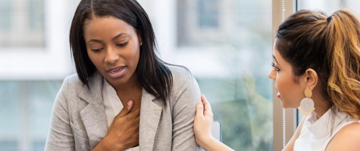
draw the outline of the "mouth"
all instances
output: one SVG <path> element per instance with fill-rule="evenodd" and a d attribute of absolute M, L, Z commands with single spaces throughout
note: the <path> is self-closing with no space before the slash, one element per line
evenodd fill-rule
<path fill-rule="evenodd" d="M 274 89 L 275 89 L 277 93 L 276 97 L 277 95 L 277 98 L 281 99 L 281 97 L 280 93 L 275 85 Z"/>
<path fill-rule="evenodd" d="M 277 94 L 277 98 L 279 98 L 280 100 L 281 96 L 279 91 Z"/>
<path fill-rule="evenodd" d="M 114 78 L 118 78 L 122 76 L 123 76 L 124 72 L 126 66 L 118 66 L 120 67 L 111 68 L 106 70 L 107 74 L 108 73 L 110 77 Z"/>

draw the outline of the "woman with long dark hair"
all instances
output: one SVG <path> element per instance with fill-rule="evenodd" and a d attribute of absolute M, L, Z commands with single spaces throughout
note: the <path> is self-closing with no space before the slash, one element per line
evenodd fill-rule
<path fill-rule="evenodd" d="M 268 75 L 270 79 L 274 80 L 275 90 L 278 91 L 277 97 L 281 100 L 281 105 L 285 108 L 298 108 L 305 116 L 298 127 L 294 135 L 283 150 L 288 151 L 356 151 L 360 150 L 360 106 L 360 24 L 358 19 L 350 12 L 346 10 L 341 10 L 337 11 L 330 16 L 326 16 L 324 13 L 306 10 L 302 10 L 293 14 L 281 24 L 277 32 L 273 50 L 273 67 L 271 71 Z M 199 102 L 197 108 L 197 113 L 194 126 L 196 139 L 200 146 L 209 151 L 216 150 L 222 151 L 231 150 L 229 147 L 214 139 L 211 135 L 212 112 L 210 105 L 204 97 L 202 97 L 203 105 Z"/>
<path fill-rule="evenodd" d="M 70 32 L 70 43 L 77 73 L 66 78 L 55 100 L 50 129 L 45 150 L 53 151 L 58 150 L 141 150 L 198 150 L 192 127 L 195 114 L 194 108 L 200 97 L 200 91 L 197 83 L 191 74 L 186 68 L 166 64 L 155 55 L 156 45 L 154 31 L 146 13 L 136 0 L 82 0 L 77 8 L 72 21 Z"/>

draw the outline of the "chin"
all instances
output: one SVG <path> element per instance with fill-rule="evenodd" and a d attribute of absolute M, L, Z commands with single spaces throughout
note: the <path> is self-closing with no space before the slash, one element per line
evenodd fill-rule
<path fill-rule="evenodd" d="M 281 99 L 281 104 L 282 108 L 287 109 L 288 108 L 292 108 L 282 100 Z"/>
<path fill-rule="evenodd" d="M 107 81 L 111 83 L 116 85 L 120 85 L 124 84 L 129 80 L 124 77 L 114 78 L 116 79 L 109 77 L 108 77 L 104 79 L 108 80 Z"/>
<path fill-rule="evenodd" d="M 294 109 L 299 107 L 292 104 L 284 103 L 281 99 L 281 106 L 285 109 Z"/>

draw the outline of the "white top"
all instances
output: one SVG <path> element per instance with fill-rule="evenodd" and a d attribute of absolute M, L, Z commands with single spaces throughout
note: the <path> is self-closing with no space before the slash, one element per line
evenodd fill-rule
<path fill-rule="evenodd" d="M 324 151 L 330 141 L 339 130 L 345 126 L 355 122 L 360 122 L 355 120 L 345 113 L 338 110 L 339 109 L 335 107 L 334 112 L 330 109 L 322 116 L 317 120 L 317 115 L 314 111 L 307 117 L 301 130 L 301 132 L 298 138 L 295 142 L 294 151 Z"/>
<path fill-rule="evenodd" d="M 105 113 L 107 118 L 108 127 L 110 127 L 111 124 L 116 115 L 123 109 L 123 106 L 114 88 L 105 80 L 104 81 L 104 88 L 102 91 L 105 109 Z M 127 149 L 124 151 L 139 151 L 139 146 L 136 147 Z"/>

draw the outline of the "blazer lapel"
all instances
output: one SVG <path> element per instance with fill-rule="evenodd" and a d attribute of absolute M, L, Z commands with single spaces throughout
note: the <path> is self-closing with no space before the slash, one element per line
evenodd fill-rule
<path fill-rule="evenodd" d="M 102 96 L 102 92 L 103 80 L 102 76 L 98 73 L 95 73 L 93 77 L 89 80 L 89 83 L 90 91 L 87 86 L 84 86 L 79 96 L 81 98 L 87 102 L 89 103 L 80 113 L 81 118 L 83 122 L 89 139 L 90 147 L 93 148 L 106 136 L 107 132 L 107 123 L 105 111 Z"/>
<path fill-rule="evenodd" d="M 139 140 L 139 144 L 140 150 L 153 150 L 154 142 L 160 118 L 162 111 L 161 103 L 163 103 L 159 100 L 157 100 L 154 95 L 149 94 L 144 88 L 142 91 L 141 107 L 140 114 L 140 119 Z M 158 104 L 154 102 L 159 101 Z"/>
<path fill-rule="evenodd" d="M 93 77 L 89 81 L 90 91 L 85 85 L 79 95 L 80 98 L 89 103 L 80 113 L 81 118 L 83 122 L 89 139 L 90 147 L 93 148 L 106 136 L 108 130 L 106 117 L 105 110 L 103 102 L 102 94 L 103 78 L 99 73 L 95 73 Z M 140 150 L 153 150 L 154 142 L 163 107 L 163 103 L 162 100 L 159 100 L 154 96 L 143 89 L 142 94 L 140 116 L 139 141 L 139 146 Z"/>

